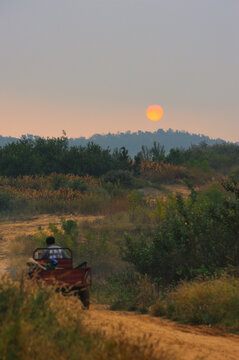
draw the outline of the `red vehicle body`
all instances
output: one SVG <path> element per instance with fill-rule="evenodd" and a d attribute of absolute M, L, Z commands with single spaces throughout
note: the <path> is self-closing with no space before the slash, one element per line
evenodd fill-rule
<path fill-rule="evenodd" d="M 74 268 L 73 263 L 72 251 L 68 248 L 61 248 L 69 254 L 69 258 L 65 259 L 60 259 L 54 258 L 58 261 L 55 267 L 51 268 L 52 263 L 50 259 L 41 259 L 42 252 L 47 248 L 37 248 L 33 253 L 32 257 L 35 262 L 39 264 L 39 266 L 35 265 L 33 269 L 28 274 L 36 279 L 40 279 L 44 280 L 48 284 L 55 285 L 57 289 L 62 291 L 62 293 L 66 295 L 72 293 L 72 292 L 80 298 L 86 308 L 89 308 L 89 289 L 92 283 L 92 276 L 91 267 L 88 267 L 86 262 Z"/>

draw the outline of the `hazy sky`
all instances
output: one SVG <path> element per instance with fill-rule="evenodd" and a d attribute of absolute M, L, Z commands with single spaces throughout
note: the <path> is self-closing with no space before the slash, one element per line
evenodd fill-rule
<path fill-rule="evenodd" d="M 227 140 L 239 141 L 239 0 L 0 0 L 0 134 L 16 136 L 28 133 L 47 136 L 60 136 L 63 129 L 72 137 L 87 136 L 98 133 L 145 130 L 154 131 L 160 127 L 164 129 L 170 128 L 205 134 L 214 137 L 221 137 Z M 164 108 L 165 113 L 162 121 L 154 123 L 146 119 L 145 112 L 147 105 L 158 104 Z"/>

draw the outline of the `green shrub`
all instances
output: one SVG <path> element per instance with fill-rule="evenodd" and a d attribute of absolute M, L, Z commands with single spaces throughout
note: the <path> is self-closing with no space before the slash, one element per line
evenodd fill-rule
<path fill-rule="evenodd" d="M 198 145 L 193 145 L 187 149 L 176 149 L 172 148 L 166 158 L 166 162 L 176 165 L 192 166 L 199 169 L 203 170 L 205 172 L 209 172 L 213 170 L 219 171 L 222 173 L 228 173 L 234 168 L 232 167 L 238 166 L 239 146 L 236 144 L 229 143 L 217 144 L 210 146 L 203 142 Z"/>
<path fill-rule="evenodd" d="M 82 193 L 86 192 L 89 188 L 89 185 L 81 179 L 79 177 L 78 179 L 74 179 L 68 186 L 74 191 L 78 190 L 79 191 Z"/>
<path fill-rule="evenodd" d="M 67 179 L 65 175 L 61 174 L 54 173 L 49 177 L 50 179 L 51 186 L 53 190 L 60 190 L 58 189 L 62 188 L 66 187 L 67 183 Z"/>
<path fill-rule="evenodd" d="M 113 274 L 107 278 L 108 279 L 97 283 L 94 288 L 93 296 L 95 296 L 98 301 L 109 304 L 112 310 L 124 310 L 133 311 L 137 310 L 136 298 L 138 291 L 137 286 L 136 288 L 137 279 L 133 271 L 124 271 Z"/>
<path fill-rule="evenodd" d="M 5 211 L 10 209 L 11 207 L 11 200 L 12 200 L 10 195 L 6 193 L 0 193 L 0 211 Z"/>
<path fill-rule="evenodd" d="M 109 182 L 110 182 L 113 184 L 119 184 L 123 186 L 132 186 L 133 182 L 133 177 L 130 171 L 124 170 L 111 170 L 105 174 L 103 178 L 106 183 Z"/>
<path fill-rule="evenodd" d="M 136 266 L 136 270 L 142 274 L 148 274 L 153 280 L 157 280 L 160 284 L 165 285 L 183 279 L 191 279 L 200 275 L 207 275 L 222 271 L 226 266 L 239 266 L 239 250 L 238 246 L 239 236 L 239 205 L 238 201 L 226 196 L 218 190 L 214 188 L 205 193 L 199 193 L 192 190 L 191 194 L 186 200 L 179 195 L 175 196 L 171 195 L 165 200 L 161 199 L 156 203 L 156 207 L 151 214 L 154 220 L 157 225 L 150 238 L 142 236 L 127 236 L 126 239 L 123 258 Z M 131 197 L 131 207 L 135 218 L 139 199 L 135 195 Z"/>
<path fill-rule="evenodd" d="M 143 199 L 143 196 L 136 190 L 132 190 L 128 195 L 128 200 L 130 207 L 132 210 L 139 206 L 140 206 L 146 203 L 145 202 Z"/>
<path fill-rule="evenodd" d="M 110 305 L 112 310 L 117 310 L 138 311 L 141 313 L 147 313 L 150 306 L 155 303 L 155 302 L 158 297 L 158 290 L 155 284 L 151 283 L 147 276 L 143 276 L 137 273 L 136 274 L 132 268 L 125 271 L 116 273 L 105 280 L 97 283 L 93 288 L 93 296 L 100 302 L 106 303 Z"/>

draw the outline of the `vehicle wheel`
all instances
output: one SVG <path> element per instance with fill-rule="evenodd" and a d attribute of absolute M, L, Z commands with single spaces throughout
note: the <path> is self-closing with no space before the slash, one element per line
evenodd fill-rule
<path fill-rule="evenodd" d="M 89 309 L 90 303 L 90 295 L 89 288 L 84 289 L 86 290 L 80 290 L 79 293 L 79 297 L 82 302 L 85 309 Z"/>

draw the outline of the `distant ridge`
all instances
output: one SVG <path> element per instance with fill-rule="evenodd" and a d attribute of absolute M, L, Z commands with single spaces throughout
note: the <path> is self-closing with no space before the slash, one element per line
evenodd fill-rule
<path fill-rule="evenodd" d="M 212 139 L 208 136 L 197 134 L 191 134 L 187 132 L 183 131 L 174 131 L 170 128 L 167 132 L 161 129 L 156 130 L 158 131 L 152 132 L 145 131 L 147 132 L 140 131 L 131 133 L 130 130 L 124 133 L 110 134 L 112 133 L 105 134 L 107 135 L 96 134 L 87 139 L 83 137 L 75 139 L 69 138 L 70 145 L 84 145 L 91 141 L 105 148 L 109 147 L 110 149 L 119 148 L 123 146 L 128 150 L 130 155 L 133 156 L 141 150 L 142 145 L 145 145 L 149 147 L 152 147 L 154 141 L 158 142 L 165 147 L 166 153 L 172 148 L 188 148 L 192 145 L 197 145 L 205 141 L 208 145 L 212 145 L 216 143 L 227 143 L 222 139 Z"/>
<path fill-rule="evenodd" d="M 166 131 L 159 129 L 154 132 L 143 131 L 133 132 L 128 131 L 124 133 L 110 134 L 112 133 L 104 134 L 96 134 L 88 138 L 83 137 L 75 138 L 69 138 L 69 145 L 74 146 L 85 145 L 89 142 L 93 142 L 100 145 L 103 149 L 108 147 L 112 150 L 123 146 L 128 150 L 130 155 L 133 156 L 141 150 L 142 144 L 148 147 L 152 147 L 154 141 L 158 142 L 165 147 L 166 153 L 172 148 L 188 148 L 192 145 L 197 145 L 203 142 L 207 143 L 208 145 L 212 145 L 216 143 L 227 143 L 221 138 L 213 139 L 208 136 L 197 134 L 193 134 L 183 131 L 174 131 L 170 129 Z M 0 146 L 4 146 L 8 143 L 14 142 L 20 139 L 13 137 L 6 137 L 0 136 Z M 28 134 L 26 137 L 34 139 L 36 137 Z"/>
<path fill-rule="evenodd" d="M 13 142 L 17 141 L 18 140 L 20 139 L 13 137 L 5 137 L 0 135 L 0 145 L 1 147 Z"/>

